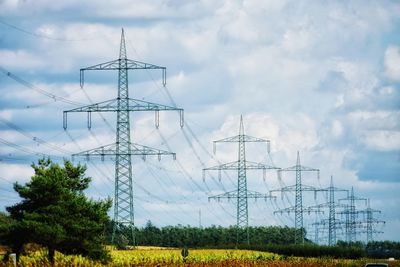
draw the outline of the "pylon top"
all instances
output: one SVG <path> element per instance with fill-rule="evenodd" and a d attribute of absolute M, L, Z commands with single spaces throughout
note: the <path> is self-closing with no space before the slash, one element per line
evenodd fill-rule
<path fill-rule="evenodd" d="M 122 28 L 121 34 L 120 51 L 119 59 L 126 59 L 127 57 L 126 53 L 126 49 L 124 33 L 124 29 Z"/>
<path fill-rule="evenodd" d="M 296 165 L 298 166 L 302 165 L 300 163 L 300 158 L 299 151 L 297 151 L 297 160 Z"/>
<path fill-rule="evenodd" d="M 240 126 L 239 135 L 243 135 L 244 133 L 243 118 L 242 114 L 240 117 Z"/>

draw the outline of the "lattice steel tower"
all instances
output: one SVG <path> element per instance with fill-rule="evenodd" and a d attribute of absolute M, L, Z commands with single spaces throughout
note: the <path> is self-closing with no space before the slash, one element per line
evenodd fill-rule
<path fill-rule="evenodd" d="M 295 229 L 296 229 L 294 242 L 296 244 L 300 243 L 304 243 L 304 235 L 301 231 L 304 229 L 303 224 L 303 213 L 308 212 L 320 212 L 316 209 L 312 208 L 308 207 L 308 208 L 303 207 L 303 191 L 313 191 L 315 195 L 318 190 L 314 187 L 302 184 L 302 180 L 301 175 L 302 172 L 317 172 L 318 178 L 319 180 L 319 169 L 312 168 L 301 165 L 299 152 L 297 152 L 297 158 L 296 165 L 294 166 L 278 170 L 278 177 L 281 177 L 281 173 L 287 171 L 295 171 L 296 175 L 296 181 L 295 185 L 288 186 L 275 190 L 271 190 L 271 192 L 281 192 L 282 195 L 285 192 L 295 192 L 295 207 L 290 207 L 275 211 L 274 214 L 279 213 L 295 213 Z"/>
<path fill-rule="evenodd" d="M 355 197 L 353 187 L 351 187 L 351 192 L 349 197 L 343 199 L 339 199 L 339 202 L 343 201 L 347 202 L 344 211 L 337 213 L 340 214 L 345 215 L 345 221 L 346 241 L 349 242 L 355 242 L 356 240 L 357 229 L 362 225 L 356 221 L 356 217 L 360 214 L 364 212 L 361 211 L 356 209 L 356 201 L 364 201 L 366 205 L 366 203 L 367 199 L 363 198 Z"/>
<path fill-rule="evenodd" d="M 327 188 L 323 189 L 319 189 L 316 191 L 328 191 L 329 193 L 329 198 L 327 203 L 320 204 L 312 207 L 313 208 L 321 209 L 328 208 L 329 212 L 328 218 L 327 220 L 323 220 L 316 224 L 312 224 L 318 227 L 318 225 L 320 225 L 325 226 L 327 223 L 328 227 L 328 246 L 332 246 L 336 244 L 336 231 L 340 224 L 340 223 L 336 218 L 336 209 L 337 207 L 342 208 L 346 206 L 335 202 L 335 192 L 346 192 L 348 195 L 348 190 L 342 189 L 335 187 L 334 186 L 333 181 L 333 177 L 331 176 L 330 182 L 330 186 Z"/>
<path fill-rule="evenodd" d="M 249 161 L 246 160 L 245 144 L 248 142 L 263 142 L 267 143 L 268 152 L 269 154 L 270 141 L 250 136 L 244 134 L 243 119 L 241 115 L 240 122 L 239 135 L 222 139 L 221 140 L 213 141 L 215 149 L 215 143 L 238 143 L 238 160 L 236 161 L 208 168 L 203 169 L 203 176 L 207 170 L 236 170 L 238 175 L 238 186 L 236 190 L 209 197 L 209 200 L 214 199 L 218 200 L 223 199 L 236 199 L 237 203 L 237 244 L 245 242 L 249 245 L 248 216 L 248 198 L 258 199 L 260 198 L 267 199 L 274 198 L 269 194 L 263 194 L 258 192 L 247 190 L 247 177 L 246 170 L 254 170 L 261 169 L 265 171 L 272 169 L 278 169 L 280 168 L 260 163 Z"/>
<path fill-rule="evenodd" d="M 72 112 L 87 112 L 88 116 L 88 128 L 91 128 L 91 112 L 117 112 L 116 135 L 116 139 L 115 143 L 103 146 L 75 154 L 72 156 L 84 156 L 88 159 L 91 156 L 100 156 L 102 160 L 107 156 L 115 157 L 115 187 L 114 210 L 114 226 L 112 238 L 112 243 L 119 233 L 120 227 L 123 226 L 130 228 L 130 234 L 133 245 L 135 245 L 134 222 L 134 206 L 132 176 L 132 166 L 131 155 L 139 155 L 143 157 L 147 155 L 154 155 L 158 156 L 170 154 L 175 157 L 174 153 L 168 151 L 160 150 L 137 144 L 131 142 L 130 116 L 129 115 L 131 111 L 155 111 L 156 126 L 158 129 L 159 123 L 159 111 L 176 110 L 180 112 L 180 120 L 181 128 L 183 125 L 183 109 L 129 98 L 128 81 L 128 70 L 154 70 L 158 69 L 162 71 L 162 80 L 164 87 L 166 83 L 166 68 L 147 63 L 127 59 L 124 31 L 122 28 L 119 56 L 118 59 L 89 67 L 80 69 L 80 83 L 82 88 L 84 83 L 84 71 L 91 70 L 118 70 L 118 95 L 116 99 L 106 101 L 77 108 L 63 112 L 64 118 L 63 127 L 67 129 L 67 113 Z"/>
<path fill-rule="evenodd" d="M 380 215 L 381 211 L 380 210 L 372 209 L 370 205 L 370 199 L 368 199 L 367 208 L 364 210 L 359 211 L 359 212 L 364 214 L 364 220 L 363 224 L 365 224 L 365 230 L 360 231 L 360 233 L 366 233 L 367 235 L 367 243 L 373 241 L 373 234 L 379 234 L 384 232 L 380 231 L 379 231 L 375 229 L 375 225 L 376 226 L 380 224 L 385 224 L 385 221 L 374 218 L 374 213 L 379 213 Z"/>

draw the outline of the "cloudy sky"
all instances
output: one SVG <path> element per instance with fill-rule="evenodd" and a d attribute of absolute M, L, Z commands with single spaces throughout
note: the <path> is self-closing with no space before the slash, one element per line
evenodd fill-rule
<path fill-rule="evenodd" d="M 320 178 L 309 173 L 303 176 L 304 184 L 323 188 L 329 186 L 329 179 L 333 175 L 335 186 L 346 189 L 353 187 L 357 197 L 370 199 L 371 207 L 382 212 L 373 214 L 377 219 L 386 221 L 384 227 L 378 224 L 376 239 L 400 240 L 400 179 L 400 1 L 216 1 L 212 0 L 190 1 L 169 0 L 157 1 L 98 1 L 0 0 L 0 211 L 20 200 L 11 188 L 14 182 L 26 182 L 32 174 L 31 163 L 46 154 L 59 163 L 73 153 L 115 142 L 115 114 L 93 114 L 92 130 L 86 129 L 86 114 L 74 113 L 69 116 L 67 132 L 62 129 L 62 111 L 117 97 L 117 72 L 87 72 L 84 88 L 79 87 L 79 69 L 118 58 L 121 27 L 125 30 L 128 58 L 167 67 L 167 87 L 162 87 L 160 71 L 131 71 L 129 75 L 130 97 L 185 108 L 185 126 L 181 130 L 177 113 L 168 111 L 160 115 L 160 129 L 154 128 L 154 113 L 131 113 L 132 142 L 177 152 L 177 161 L 167 156 L 161 160 L 134 158 L 135 221 L 140 227 L 150 220 L 157 225 L 233 225 L 236 221 L 235 202 L 209 202 L 207 197 L 236 189 L 237 174 L 233 172 L 207 172 L 203 181 L 202 168 L 237 160 L 237 144 L 220 144 L 214 156 L 212 141 L 239 134 L 239 115 L 243 115 L 246 134 L 271 140 L 271 155 L 264 144 L 247 144 L 247 160 L 276 165 L 283 168 L 295 165 L 298 150 L 304 165 L 320 169 Z M 293 193 L 287 193 L 275 201 L 249 200 L 249 224 L 254 225 L 293 225 L 294 214 L 273 215 L 273 211 L 294 205 Z M 93 182 L 88 194 L 95 199 L 113 196 L 114 165 L 111 158 L 104 161 L 94 159 L 86 163 Z M 285 173 L 279 181 L 275 172 L 248 171 L 248 188 L 262 193 L 295 183 L 293 173 Z M 315 216 L 306 216 L 305 224 L 312 239 L 314 230 L 309 225 L 328 216 L 326 212 Z M 306 205 L 313 205 L 327 201 L 323 193 L 315 197 L 306 192 L 304 196 Z M 357 210 L 366 209 L 363 201 L 357 201 Z M 361 232 L 357 238 L 365 241 L 366 234 Z M 345 198 L 345 194 L 338 193 L 337 198 Z"/>

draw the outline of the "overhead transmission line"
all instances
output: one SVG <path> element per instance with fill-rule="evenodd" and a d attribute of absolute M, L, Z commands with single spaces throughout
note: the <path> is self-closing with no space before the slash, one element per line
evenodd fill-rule
<path fill-rule="evenodd" d="M 59 101 L 68 104 L 76 106 L 83 105 L 82 103 L 70 100 L 64 97 L 58 96 L 45 90 L 38 87 L 30 83 L 0 66 L 0 72 L 24 86 L 37 92 L 56 101 Z"/>
<path fill-rule="evenodd" d="M 56 151 L 66 154 L 70 154 L 72 152 L 67 150 L 66 150 L 50 143 L 36 136 L 31 135 L 15 124 L 3 118 L 0 118 L 0 121 L 7 126 L 12 129 L 18 132 L 22 135 L 35 142 L 40 145 L 41 144 L 46 146 Z"/>
<path fill-rule="evenodd" d="M 0 20 L 0 24 L 2 24 L 8 27 L 23 33 L 37 38 L 45 39 L 54 41 L 69 42 L 79 42 L 84 41 L 95 40 L 95 38 L 89 38 L 75 39 L 59 38 L 53 37 L 46 35 L 33 32 L 20 27 L 9 23 L 4 21 L 5 20 Z"/>

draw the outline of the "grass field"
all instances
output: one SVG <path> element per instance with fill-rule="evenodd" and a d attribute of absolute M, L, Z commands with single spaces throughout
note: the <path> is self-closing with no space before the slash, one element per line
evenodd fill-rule
<path fill-rule="evenodd" d="M 189 255 L 184 262 L 180 249 L 172 249 L 149 247 L 140 247 L 135 250 L 119 251 L 115 250 L 111 250 L 112 260 L 107 266 L 119 267 L 130 266 L 142 266 L 146 267 L 155 266 L 161 267 L 166 266 L 182 266 L 205 267 L 210 266 L 223 267 L 238 266 L 249 267 L 264 266 L 279 267 L 300 266 L 311 267 L 324 266 L 328 267 L 339 266 L 350 267 L 363 266 L 367 262 L 375 261 L 366 259 L 358 260 L 341 260 L 325 258 L 308 258 L 286 257 L 267 252 L 263 252 L 240 250 L 199 249 L 193 249 L 189 250 Z M 99 263 L 91 261 L 81 256 L 67 256 L 60 253 L 56 254 L 55 266 L 104 266 Z M 47 259 L 45 251 L 38 251 L 21 257 L 20 264 L 22 266 L 34 267 L 38 266 L 51 266 Z M 399 261 L 388 262 L 390 267 L 400 266 Z M 10 264 L 0 263 L 0 266 L 13 266 Z"/>

